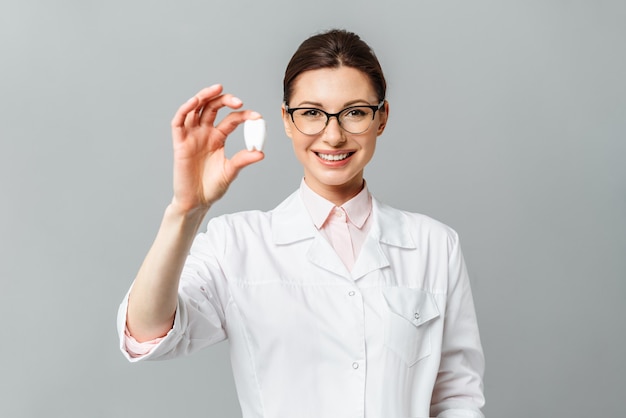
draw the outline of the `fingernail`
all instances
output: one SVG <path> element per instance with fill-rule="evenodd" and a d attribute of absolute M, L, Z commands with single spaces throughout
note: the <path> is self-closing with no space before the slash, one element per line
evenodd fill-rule
<path fill-rule="evenodd" d="M 250 118 L 248 119 L 257 119 L 261 117 L 261 115 L 257 112 L 254 111 L 249 114 Z"/>
<path fill-rule="evenodd" d="M 232 102 L 234 105 L 238 105 L 242 103 L 241 99 L 240 99 L 236 97 L 232 97 Z"/>

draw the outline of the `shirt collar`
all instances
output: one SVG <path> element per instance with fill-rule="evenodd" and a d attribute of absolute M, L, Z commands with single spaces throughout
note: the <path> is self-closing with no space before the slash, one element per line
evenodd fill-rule
<path fill-rule="evenodd" d="M 271 216 L 271 224 L 273 241 L 278 245 L 288 245 L 315 237 L 317 230 L 311 220 L 311 216 L 305 206 L 300 189 L 286 199 L 278 206 L 270 212 Z M 371 213 L 373 217 L 370 235 L 373 239 L 387 245 L 412 249 L 417 248 L 411 232 L 415 230 L 415 222 L 409 222 L 410 215 L 385 205 L 371 197 L 372 206 Z"/>
<path fill-rule="evenodd" d="M 322 227 L 336 206 L 331 202 L 314 192 L 306 183 L 303 178 L 301 182 L 300 191 L 304 205 L 309 213 L 313 222 L 318 230 Z M 372 198 L 364 181 L 364 187 L 358 194 L 341 206 L 346 213 L 349 221 L 358 228 L 362 228 L 371 213 L 372 207 Z"/>

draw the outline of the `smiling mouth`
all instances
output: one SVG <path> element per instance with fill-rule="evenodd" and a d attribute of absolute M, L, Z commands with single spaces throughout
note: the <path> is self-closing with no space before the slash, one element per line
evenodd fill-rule
<path fill-rule="evenodd" d="M 318 152 L 314 153 L 320 158 L 326 161 L 341 161 L 346 159 L 355 153 L 353 152 L 344 153 L 338 154 L 323 154 Z"/>

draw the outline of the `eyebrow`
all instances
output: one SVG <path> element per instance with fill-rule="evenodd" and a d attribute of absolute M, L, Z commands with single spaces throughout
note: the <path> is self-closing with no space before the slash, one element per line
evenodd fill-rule
<path fill-rule="evenodd" d="M 364 99 L 357 99 L 344 103 L 344 108 L 359 104 L 361 104 L 370 105 L 368 101 Z M 322 103 L 310 101 L 304 101 L 299 103 L 296 107 L 308 106 L 312 106 L 321 108 L 325 107 L 322 104 Z"/>

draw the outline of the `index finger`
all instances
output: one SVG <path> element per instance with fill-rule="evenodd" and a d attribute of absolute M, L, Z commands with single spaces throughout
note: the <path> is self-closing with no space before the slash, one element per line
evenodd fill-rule
<path fill-rule="evenodd" d="M 222 94 L 222 95 L 212 98 L 206 102 L 206 103 L 202 108 L 199 121 L 201 125 L 213 125 L 220 109 L 226 106 L 232 109 L 238 109 L 244 104 L 240 99 L 230 94 Z"/>
<path fill-rule="evenodd" d="M 201 90 L 186 102 L 179 107 L 171 123 L 173 127 L 182 127 L 187 116 L 192 111 L 196 112 L 201 110 L 208 101 L 220 95 L 222 91 L 222 84 L 216 84 Z"/>

